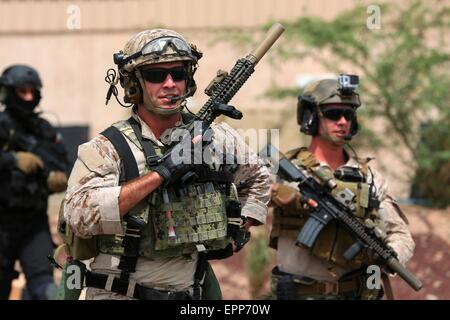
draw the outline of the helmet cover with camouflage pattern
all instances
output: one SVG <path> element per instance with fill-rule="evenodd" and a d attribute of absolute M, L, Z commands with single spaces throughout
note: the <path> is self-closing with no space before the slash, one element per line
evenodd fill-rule
<path fill-rule="evenodd" d="M 197 62 L 202 57 L 202 53 L 198 50 L 194 44 L 189 44 L 182 35 L 172 30 L 164 29 L 152 29 L 145 30 L 133 36 L 126 44 L 122 53 L 122 60 L 118 63 L 121 76 L 121 84 L 125 91 L 124 101 L 136 104 L 144 103 L 147 109 L 160 114 L 171 114 L 181 110 L 181 105 L 177 109 L 166 110 L 152 105 L 146 91 L 143 92 L 144 87 L 142 77 L 140 76 L 139 67 L 151 64 L 181 61 L 185 63 L 188 75 L 187 84 L 189 96 L 192 96 L 196 90 L 196 85 L 193 76 L 197 68 Z"/>
<path fill-rule="evenodd" d="M 321 80 L 315 81 L 306 86 L 304 90 L 302 95 L 311 97 L 317 106 L 321 106 L 327 104 L 331 104 L 335 103 L 340 104 L 347 104 L 354 107 L 359 107 L 361 103 L 358 95 L 354 94 L 350 95 L 342 95 L 339 90 L 339 84 L 337 80 L 333 79 L 325 79 Z"/>
<path fill-rule="evenodd" d="M 131 60 L 124 66 L 125 70 L 130 71 L 144 65 L 159 63 L 179 61 L 187 61 L 193 64 L 197 63 L 199 58 L 197 49 L 194 44 L 189 44 L 180 34 L 172 30 L 164 29 L 152 29 L 148 30 L 145 30 L 132 37 L 126 44 L 123 51 L 125 59 L 141 51 L 143 55 Z M 145 47 L 149 47 L 148 51 L 144 53 Z M 155 45 L 151 46 L 153 42 Z"/>
<path fill-rule="evenodd" d="M 343 94 L 340 89 L 338 80 L 334 79 L 323 79 L 321 80 L 313 81 L 306 86 L 302 94 L 298 97 L 297 110 L 297 122 L 301 127 L 301 131 L 310 135 L 316 135 L 318 130 L 318 124 L 319 108 L 328 104 L 343 104 L 348 105 L 354 108 L 358 108 L 361 104 L 359 96 L 356 92 L 349 95 Z M 357 128 L 357 124 L 355 120 L 352 126 L 352 131 L 356 135 Z"/>

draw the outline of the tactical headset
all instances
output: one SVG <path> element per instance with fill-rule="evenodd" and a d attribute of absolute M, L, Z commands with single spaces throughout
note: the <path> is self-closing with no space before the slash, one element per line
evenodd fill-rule
<path fill-rule="evenodd" d="M 361 105 L 359 94 L 355 92 L 358 82 L 357 76 L 351 75 L 340 75 L 339 81 L 330 79 L 320 80 L 306 87 L 303 94 L 298 96 L 297 111 L 297 122 L 300 126 L 300 131 L 308 135 L 314 136 L 318 134 L 319 126 L 319 107 L 324 104 L 333 103 L 347 104 L 350 105 L 356 109 Z M 352 121 L 350 129 L 350 135 L 353 136 L 357 134 L 359 128 L 355 112 L 355 117 Z M 317 97 L 316 89 L 325 91 L 325 96 Z M 313 90 L 309 89 L 313 86 Z"/>
<path fill-rule="evenodd" d="M 114 54 L 113 57 L 114 63 L 118 66 L 120 83 L 124 90 L 124 100 L 126 103 L 139 104 L 143 102 L 143 92 L 138 77 L 140 75 L 139 71 L 134 66 L 134 61 L 143 55 L 142 50 L 126 57 L 123 51 Z M 184 99 L 194 94 L 197 88 L 196 83 L 193 77 L 198 66 L 197 64 L 198 60 L 202 57 L 202 53 L 192 44 L 188 44 L 181 39 L 172 37 L 172 38 L 177 40 L 176 44 L 172 41 L 168 41 L 164 48 L 169 46 L 177 52 L 182 51 L 176 46 L 189 46 L 186 54 L 177 58 L 168 60 L 161 57 L 161 62 L 170 61 L 183 61 L 187 72 L 187 77 L 186 84 L 187 90 L 186 94 L 177 99 Z M 154 57 L 154 63 L 157 63 L 158 58 Z"/>

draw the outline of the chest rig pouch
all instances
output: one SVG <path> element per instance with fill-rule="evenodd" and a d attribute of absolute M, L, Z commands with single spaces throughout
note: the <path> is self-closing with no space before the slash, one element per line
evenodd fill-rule
<path fill-rule="evenodd" d="M 190 184 L 185 187 L 165 189 L 153 193 L 149 200 L 149 219 L 153 229 L 147 229 L 144 235 L 144 240 L 154 235 L 154 244 L 150 247 L 142 248 L 141 255 L 169 255 L 173 252 L 180 254 L 189 253 L 196 251 L 223 249 L 229 242 L 227 235 L 226 195 L 221 190 L 220 186 L 212 182 Z M 152 247 L 156 251 L 152 254 L 150 248 Z"/>
<path fill-rule="evenodd" d="M 167 188 L 160 188 L 151 193 L 147 200 L 138 205 L 128 214 L 137 218 L 144 223 L 140 233 L 140 242 L 133 245 L 137 247 L 137 255 L 149 258 L 174 257 L 191 254 L 196 251 L 201 252 L 206 252 L 225 248 L 230 242 L 230 238 L 227 233 L 229 221 L 226 210 L 230 203 L 238 202 L 237 193 L 232 191 L 234 186 L 231 182 L 231 175 L 226 172 L 216 171 L 211 168 L 200 165 L 196 169 L 199 178 L 187 185 L 172 186 Z M 123 121 L 115 124 L 114 126 L 122 137 L 128 139 L 144 153 L 147 161 L 143 174 L 149 172 L 157 159 L 163 155 L 164 150 L 155 146 L 149 141 L 142 138 L 136 119 L 130 118 L 127 122 Z M 100 252 L 118 255 L 124 255 L 124 238 L 121 234 L 113 236 L 99 236 L 99 246 Z M 139 176 L 135 159 L 130 160 L 132 153 L 128 150 L 131 155 L 120 154 L 126 172 L 128 167 L 134 166 L 133 171 Z M 123 183 L 127 179 L 121 179 Z"/>
<path fill-rule="evenodd" d="M 385 226 L 378 212 L 379 202 L 375 194 L 372 175 L 368 174 L 367 160 L 358 160 L 358 167 L 344 166 L 340 167 L 333 173 L 331 169 L 321 166 L 311 153 L 305 147 L 291 151 L 288 155 L 289 159 L 298 165 L 305 166 L 322 184 L 332 179 L 337 185 L 331 192 L 334 197 L 342 202 L 351 209 L 353 214 L 362 222 L 371 228 L 375 228 L 380 237 L 385 237 Z M 276 248 L 276 239 L 280 236 L 295 238 L 308 219 L 310 210 L 300 202 L 300 194 L 295 186 L 287 185 L 278 185 L 272 193 L 272 201 L 275 205 L 274 212 L 274 226 L 271 236 L 271 246 Z M 336 221 L 331 221 L 324 227 L 310 251 L 312 255 L 324 260 L 331 262 L 346 268 L 355 269 L 360 268 L 368 259 L 366 252 L 362 251 L 351 259 L 345 258 L 347 251 L 355 242 L 354 236 Z"/>

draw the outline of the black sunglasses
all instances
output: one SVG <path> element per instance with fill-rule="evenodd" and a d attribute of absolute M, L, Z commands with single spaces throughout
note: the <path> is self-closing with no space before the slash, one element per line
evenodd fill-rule
<path fill-rule="evenodd" d="M 145 80 L 151 83 L 163 83 L 166 79 L 168 74 L 170 74 L 173 81 L 182 81 L 187 79 L 187 73 L 185 69 L 181 67 L 175 67 L 177 68 L 172 68 L 168 69 L 164 68 L 158 69 L 145 69 L 140 71 L 142 75 Z"/>
<path fill-rule="evenodd" d="M 354 120 L 354 119 L 356 115 L 354 110 L 352 109 L 339 109 L 335 108 L 337 109 L 328 109 L 322 110 L 322 113 L 325 118 L 330 120 L 337 121 L 343 117 L 344 117 L 346 121 Z"/>

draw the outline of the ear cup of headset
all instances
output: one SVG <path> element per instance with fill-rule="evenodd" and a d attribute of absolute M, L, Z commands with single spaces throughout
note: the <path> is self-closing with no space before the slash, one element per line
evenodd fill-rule
<path fill-rule="evenodd" d="M 196 93 L 197 87 L 195 80 L 194 81 L 193 77 L 189 77 L 187 81 L 187 87 L 190 91 L 190 96 L 194 95 L 195 91 Z"/>
<path fill-rule="evenodd" d="M 121 84 L 124 89 L 125 97 L 124 95 L 124 100 L 126 103 L 139 104 L 143 102 L 142 97 L 142 88 L 141 88 L 138 80 L 134 74 L 130 73 L 127 72 L 126 75 L 121 76 Z"/>
<path fill-rule="evenodd" d="M 355 116 L 355 117 L 352 122 L 350 129 L 350 134 L 353 136 L 357 134 L 359 129 L 359 126 L 356 115 Z"/>
<path fill-rule="evenodd" d="M 317 112 L 315 108 L 308 108 L 304 108 L 304 109 L 302 113 L 302 120 L 301 131 L 309 135 L 316 135 L 318 132 L 318 117 Z"/>
<path fill-rule="evenodd" d="M 318 132 L 318 116 L 316 107 L 314 102 L 311 97 L 305 96 L 299 96 L 298 101 L 297 120 L 300 127 L 300 131 L 306 134 L 311 135 L 316 135 Z"/>

